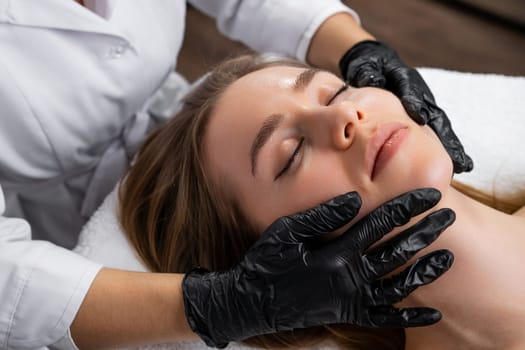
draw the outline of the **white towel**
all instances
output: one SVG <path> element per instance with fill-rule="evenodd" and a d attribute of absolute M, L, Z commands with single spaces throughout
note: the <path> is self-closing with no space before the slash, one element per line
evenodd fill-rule
<path fill-rule="evenodd" d="M 456 132 L 467 152 L 474 159 L 474 168 L 473 172 L 456 175 L 455 179 L 461 182 L 494 195 L 496 198 L 503 199 L 514 197 L 525 198 L 525 77 L 513 77 L 490 74 L 477 74 L 456 72 L 439 69 L 421 68 L 420 72 L 434 93 L 437 104 L 445 110 Z"/>
<path fill-rule="evenodd" d="M 475 188 L 496 194 L 499 198 L 505 198 L 514 193 L 518 193 L 525 197 L 525 154 L 522 141 L 525 137 L 525 77 L 513 77 L 489 74 L 473 74 L 427 68 L 418 69 L 435 95 L 436 101 L 447 113 L 452 122 L 454 129 L 474 161 L 475 167 L 472 173 L 456 175 L 456 179 Z M 84 227 L 75 251 L 87 257 L 110 267 L 141 271 L 147 270 L 130 246 L 121 230 L 116 217 L 117 193 L 113 191 Z M 194 350 L 207 348 L 202 341 L 171 344 L 164 344 L 140 348 L 143 349 L 175 349 Z M 248 347 L 238 344 L 230 344 L 229 349 L 248 349 Z M 317 349 L 330 349 L 331 345 L 321 345 Z"/>

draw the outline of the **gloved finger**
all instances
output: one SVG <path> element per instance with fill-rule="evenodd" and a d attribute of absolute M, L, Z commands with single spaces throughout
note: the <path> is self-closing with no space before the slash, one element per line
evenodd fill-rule
<path fill-rule="evenodd" d="M 392 277 L 374 281 L 371 286 L 370 295 L 370 299 L 366 301 L 372 305 L 390 305 L 399 302 L 405 298 L 417 288 L 432 282 L 438 278 L 449 269 L 453 262 L 454 258 L 453 254 L 449 250 L 442 249 L 430 253 L 419 259 L 400 273 Z"/>
<path fill-rule="evenodd" d="M 380 239 L 395 227 L 404 225 L 413 217 L 433 207 L 440 200 L 441 195 L 438 190 L 430 188 L 424 188 L 407 192 L 380 206 L 360 220 L 337 239 L 337 242 L 349 246 L 356 247 L 358 251 L 363 252 L 371 245 Z"/>
<path fill-rule="evenodd" d="M 436 309 L 424 307 L 406 308 L 395 308 L 388 306 L 380 307 L 374 308 L 369 311 L 371 326 L 376 327 L 406 328 L 411 327 L 419 327 L 433 324 L 441 320 L 442 314 Z"/>
<path fill-rule="evenodd" d="M 367 86 L 383 88 L 386 83 L 386 79 L 383 74 L 381 65 L 377 62 L 373 60 L 370 60 L 360 66 L 355 71 L 354 75 L 348 77 L 348 82 L 352 85 L 358 87 L 362 87 Z"/>
<path fill-rule="evenodd" d="M 281 234 L 295 241 L 302 241 L 306 239 L 312 238 L 324 233 L 333 232 L 349 222 L 356 216 L 360 209 L 362 204 L 360 196 L 357 192 L 349 192 L 332 199 L 304 212 L 285 217 L 280 219 L 286 228 Z"/>
<path fill-rule="evenodd" d="M 385 74 L 387 78 L 387 84 L 386 88 L 391 91 L 400 99 L 403 106 L 409 116 L 420 125 L 426 124 L 428 121 L 430 113 L 425 102 L 425 98 L 433 100 L 434 98 L 429 88 L 418 71 L 412 68 L 401 66 L 402 67 L 389 68 Z"/>
<path fill-rule="evenodd" d="M 433 130 L 439 138 L 447 151 L 453 162 L 455 173 L 467 172 L 473 170 L 473 161 L 466 153 L 463 146 L 459 140 L 459 139 L 453 130 L 450 122 L 445 112 L 434 103 L 434 101 L 425 97 L 425 104 L 429 114 L 429 117 L 427 123 Z"/>
<path fill-rule="evenodd" d="M 404 95 L 400 97 L 400 99 L 404 109 L 412 120 L 421 125 L 425 125 L 428 121 L 429 117 L 429 113 L 428 109 L 424 103 L 422 103 L 422 99 L 419 96 L 412 94 L 408 95 Z"/>
<path fill-rule="evenodd" d="M 372 275 L 366 276 L 371 280 L 375 279 L 388 273 L 403 265 L 419 251 L 428 246 L 439 237 L 441 233 L 455 221 L 455 213 L 450 209 L 445 208 L 432 213 L 390 240 L 382 243 L 366 254 L 364 258 L 365 263 L 370 267 L 366 269 Z"/>

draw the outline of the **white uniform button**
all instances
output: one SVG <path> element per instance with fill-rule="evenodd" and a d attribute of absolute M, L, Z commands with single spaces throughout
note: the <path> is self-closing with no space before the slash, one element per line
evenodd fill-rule
<path fill-rule="evenodd" d="M 127 44 L 123 43 L 120 44 L 111 48 L 110 53 L 110 57 L 113 58 L 121 58 L 122 56 L 125 52 L 127 48 Z"/>

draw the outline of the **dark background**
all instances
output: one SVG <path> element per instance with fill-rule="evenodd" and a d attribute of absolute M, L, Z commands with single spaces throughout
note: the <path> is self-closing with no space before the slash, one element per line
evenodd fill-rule
<path fill-rule="evenodd" d="M 395 48 L 401 57 L 407 64 L 417 67 L 436 67 L 467 72 L 484 73 L 494 73 L 525 76 L 525 0 L 344 0 L 343 2 L 358 12 L 361 18 L 362 26 L 380 40 Z M 247 49 L 244 45 L 227 39 L 218 32 L 214 21 L 190 7 L 188 8 L 187 25 L 183 48 L 178 60 L 178 69 L 191 81 L 201 75 L 209 65 Z"/>

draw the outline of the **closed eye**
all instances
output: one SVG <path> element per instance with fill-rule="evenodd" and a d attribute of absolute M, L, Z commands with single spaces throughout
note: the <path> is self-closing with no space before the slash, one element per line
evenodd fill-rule
<path fill-rule="evenodd" d="M 288 160 L 284 167 L 280 170 L 276 176 L 275 175 L 274 181 L 278 179 L 281 176 L 286 173 L 294 162 L 298 155 L 304 142 L 305 137 L 302 137 L 299 142 L 297 146 L 291 156 Z"/>
<path fill-rule="evenodd" d="M 326 104 L 327 106 L 331 104 L 335 99 L 337 96 L 343 92 L 349 88 L 347 87 L 349 87 L 347 83 L 344 83 L 335 93 L 328 101 Z"/>

